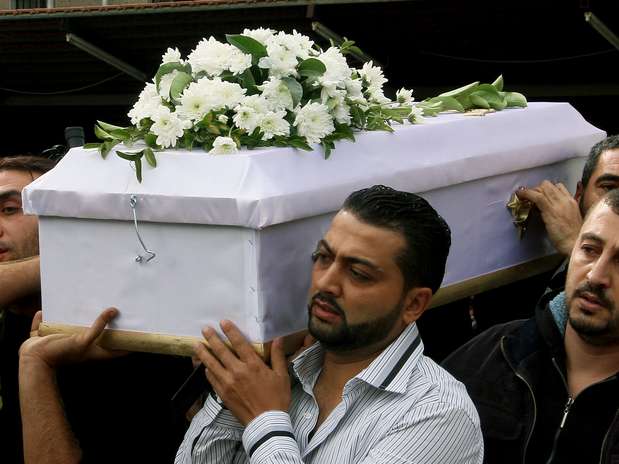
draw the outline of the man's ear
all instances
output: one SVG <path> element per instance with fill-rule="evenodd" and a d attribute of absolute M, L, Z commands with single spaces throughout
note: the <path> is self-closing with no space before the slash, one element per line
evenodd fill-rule
<path fill-rule="evenodd" d="M 404 301 L 403 322 L 407 325 L 417 320 L 425 311 L 428 307 L 433 293 L 431 289 L 427 287 L 413 287 L 407 293 Z"/>
<path fill-rule="evenodd" d="M 578 202 L 579 202 L 581 198 L 584 193 L 584 190 L 583 185 L 581 181 L 578 181 L 576 191 L 574 195 L 574 199 Z"/>

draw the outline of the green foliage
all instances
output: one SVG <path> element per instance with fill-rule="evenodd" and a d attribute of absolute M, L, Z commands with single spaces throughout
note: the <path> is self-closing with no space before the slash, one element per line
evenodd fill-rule
<path fill-rule="evenodd" d="M 254 65 L 258 64 L 259 59 L 267 56 L 267 50 L 265 46 L 256 40 L 250 37 L 241 35 L 231 35 L 226 35 L 226 39 L 229 44 L 234 46 L 243 52 L 252 56 L 252 64 Z"/>
<path fill-rule="evenodd" d="M 492 84 L 481 84 L 477 81 L 447 92 L 442 93 L 436 97 L 429 98 L 420 102 L 417 106 L 422 108 L 424 116 L 435 116 L 444 111 L 452 111 L 463 112 L 475 109 L 491 109 L 499 111 L 509 107 L 527 107 L 527 101 L 523 94 L 515 92 L 503 92 L 504 83 L 503 76 L 499 75 Z"/>

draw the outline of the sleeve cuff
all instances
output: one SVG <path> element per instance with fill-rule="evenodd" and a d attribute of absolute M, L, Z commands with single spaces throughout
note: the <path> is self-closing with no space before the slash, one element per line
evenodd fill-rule
<path fill-rule="evenodd" d="M 225 407 L 223 403 L 215 393 L 211 392 L 208 396 L 200 412 L 203 414 L 204 425 L 209 425 L 216 422 L 217 425 L 226 427 L 242 432 L 243 428 L 242 426 L 229 410 Z"/>
<path fill-rule="evenodd" d="M 267 411 L 256 418 L 247 425 L 243 434 L 243 444 L 247 455 L 252 463 L 260 462 L 265 457 L 273 454 L 274 452 L 288 454 L 296 456 L 300 455 L 299 449 L 295 439 L 289 415 L 283 411 Z"/>

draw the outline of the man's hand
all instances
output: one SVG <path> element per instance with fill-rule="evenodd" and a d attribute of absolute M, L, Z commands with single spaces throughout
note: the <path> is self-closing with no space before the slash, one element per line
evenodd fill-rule
<path fill-rule="evenodd" d="M 516 192 L 519 198 L 533 202 L 541 213 L 549 237 L 555 248 L 563 255 L 569 256 L 575 243 L 582 224 L 582 219 L 578 204 L 563 184 L 559 183 L 555 184 L 545 180 L 539 186 L 530 189 L 524 188 Z"/>
<path fill-rule="evenodd" d="M 204 328 L 202 332 L 210 348 L 200 343 L 195 348 L 197 355 L 206 367 L 206 375 L 214 390 L 237 419 L 245 426 L 255 418 L 266 411 L 275 410 L 287 411 L 291 402 L 290 381 L 283 346 L 283 341 L 280 337 L 273 342 L 271 350 L 271 368 L 262 360 L 231 321 L 222 321 L 220 325 L 231 344 L 232 350 L 225 344 L 211 327 Z"/>
<path fill-rule="evenodd" d="M 100 314 L 91 327 L 78 334 L 54 334 L 41 337 L 36 335 L 25 341 L 20 350 L 20 363 L 34 363 L 45 366 L 52 370 L 61 365 L 77 363 L 89 360 L 98 360 L 114 358 L 126 354 L 125 352 L 108 350 L 97 345 L 97 340 L 109 322 L 118 315 L 118 310 L 114 308 L 108 308 Z M 32 333 L 36 333 L 42 320 L 42 314 L 39 310 L 34 317 L 32 325 Z"/>

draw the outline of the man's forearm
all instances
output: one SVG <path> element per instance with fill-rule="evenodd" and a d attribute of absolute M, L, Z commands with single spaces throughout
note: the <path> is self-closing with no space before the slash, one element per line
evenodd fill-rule
<path fill-rule="evenodd" d="M 40 261 L 38 256 L 22 260 L 5 262 L 0 263 L 0 307 L 7 306 L 19 299 L 34 295 L 40 292 Z"/>
<path fill-rule="evenodd" d="M 20 404 L 21 409 L 25 464 L 66 464 L 79 463 L 81 458 L 81 450 L 72 432 L 65 415 L 55 377 L 55 372 L 46 365 L 20 358 L 19 378 Z"/>

